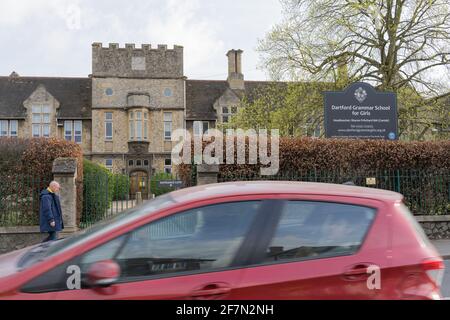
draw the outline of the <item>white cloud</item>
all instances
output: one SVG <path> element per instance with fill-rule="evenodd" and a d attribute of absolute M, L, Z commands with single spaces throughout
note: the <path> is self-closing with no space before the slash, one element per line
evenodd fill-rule
<path fill-rule="evenodd" d="M 146 29 L 150 39 L 159 43 L 179 44 L 184 46 L 185 58 L 185 69 L 187 73 L 203 71 L 206 72 L 211 66 L 211 57 L 218 55 L 222 55 L 224 51 L 224 42 L 220 40 L 217 31 L 218 27 L 213 21 L 207 20 L 201 16 L 200 10 L 200 4 L 198 0 L 171 0 L 167 1 L 163 16 L 158 12 L 151 12 Z"/>
<path fill-rule="evenodd" d="M 22 75 L 61 76 L 87 76 L 91 71 L 91 42 L 100 42 L 135 43 L 166 44 L 170 47 L 175 44 L 184 46 L 185 74 L 191 78 L 226 79 L 227 69 L 225 53 L 232 48 L 244 50 L 244 68 L 246 79 L 265 79 L 263 72 L 256 71 L 258 55 L 254 50 L 258 38 L 263 37 L 266 30 L 279 19 L 278 0 L 265 1 L 247 0 L 240 2 L 225 2 L 221 0 L 132 0 L 127 1 L 117 0 L 0 0 L 0 41 L 15 49 L 2 52 L 0 68 L 0 75 L 8 74 L 14 69 Z"/>

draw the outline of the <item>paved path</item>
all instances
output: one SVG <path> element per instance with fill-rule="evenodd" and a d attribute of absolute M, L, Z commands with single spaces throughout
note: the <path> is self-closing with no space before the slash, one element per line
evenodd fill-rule
<path fill-rule="evenodd" d="M 437 241 L 432 241 L 433 244 L 441 255 L 445 260 L 450 260 L 450 240 L 435 240 Z"/>
<path fill-rule="evenodd" d="M 446 299 L 450 300 L 450 240 L 440 240 L 436 241 L 431 241 L 442 256 L 444 258 L 446 267 L 442 285 L 441 289 L 442 295 Z"/>

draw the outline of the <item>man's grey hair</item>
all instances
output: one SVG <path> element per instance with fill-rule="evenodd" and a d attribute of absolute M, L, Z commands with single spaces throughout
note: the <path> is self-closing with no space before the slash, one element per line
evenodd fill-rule
<path fill-rule="evenodd" d="M 49 186 L 51 187 L 49 188 L 56 187 L 60 187 L 60 184 L 56 181 L 52 181 Z"/>

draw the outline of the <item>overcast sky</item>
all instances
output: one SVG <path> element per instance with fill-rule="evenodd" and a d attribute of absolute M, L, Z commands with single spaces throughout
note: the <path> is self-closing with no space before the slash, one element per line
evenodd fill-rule
<path fill-rule="evenodd" d="M 230 49 L 244 49 L 243 68 L 246 80 L 263 80 L 267 79 L 265 71 L 257 70 L 258 62 L 258 54 L 255 50 L 257 43 L 273 25 L 281 21 L 281 6 L 278 0 L 243 0 L 237 1 L 221 0 L 64 0 L 0 0 L 0 40 L 2 49 L 0 55 L 0 75 L 8 75 L 14 70 L 22 76 L 86 76 L 91 73 L 91 43 L 100 41 L 106 46 L 109 42 L 118 43 L 123 47 L 125 43 L 135 43 L 140 47 L 140 43 L 167 44 L 171 47 L 175 44 L 184 46 L 185 75 L 192 79 L 227 79 L 227 62 L 225 54 Z"/>

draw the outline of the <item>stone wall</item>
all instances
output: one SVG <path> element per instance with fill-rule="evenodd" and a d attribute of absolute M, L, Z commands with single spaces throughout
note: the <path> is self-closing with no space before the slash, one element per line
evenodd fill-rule
<path fill-rule="evenodd" d="M 134 102 L 128 99 L 130 94 L 145 94 L 149 96 L 149 106 L 152 108 L 179 108 L 184 109 L 184 79 L 135 79 L 113 78 L 92 78 L 92 106 L 94 109 L 99 108 L 122 108 L 127 107 Z M 137 105 L 130 105 L 132 107 Z"/>
<path fill-rule="evenodd" d="M 420 223 L 428 237 L 433 240 L 450 239 L 450 216 L 418 216 L 417 219 Z"/>
<path fill-rule="evenodd" d="M 9 227 L 7 228 L 0 228 L 0 254 L 8 253 L 9 252 L 22 249 L 33 245 L 41 243 L 47 235 L 39 233 L 39 227 Z"/>

